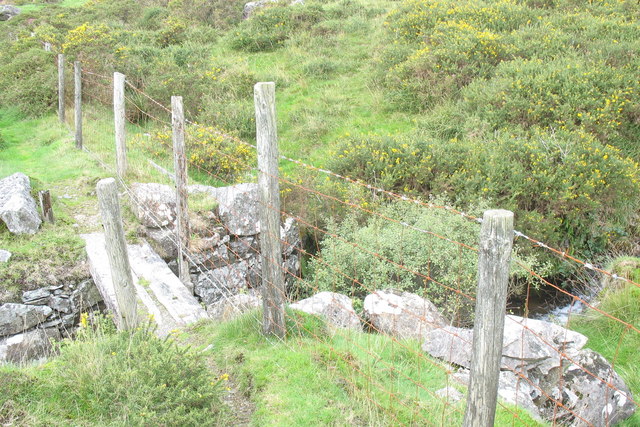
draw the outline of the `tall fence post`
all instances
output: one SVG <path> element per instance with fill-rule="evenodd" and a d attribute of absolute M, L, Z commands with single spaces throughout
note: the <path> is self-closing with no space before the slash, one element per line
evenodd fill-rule
<path fill-rule="evenodd" d="M 120 177 L 125 177 L 127 170 L 126 140 L 125 123 L 126 119 L 125 114 L 125 75 L 115 71 L 113 81 L 114 85 L 113 92 L 115 130 L 116 154 L 117 172 Z"/>
<path fill-rule="evenodd" d="M 116 183 L 113 178 L 107 178 L 99 181 L 96 188 L 105 234 L 105 244 L 108 256 L 119 312 L 113 315 L 117 315 L 116 323 L 120 330 L 129 330 L 135 328 L 138 323 L 136 294 L 133 282 L 124 234 Z"/>
<path fill-rule="evenodd" d="M 58 54 L 58 117 L 61 124 L 65 122 L 65 54 Z"/>
<path fill-rule="evenodd" d="M 494 425 L 503 342 L 507 290 L 511 252 L 513 243 L 513 213 L 505 210 L 491 210 L 484 213 L 480 239 L 477 291 L 470 377 L 466 408 L 463 427 L 490 427 Z"/>
<path fill-rule="evenodd" d="M 189 245 L 189 239 L 190 229 L 188 213 L 187 184 L 188 179 L 187 172 L 187 166 L 185 148 L 185 123 L 183 105 L 183 100 L 181 96 L 171 96 L 172 116 L 172 132 L 174 156 L 174 161 L 176 192 L 177 222 L 178 252 L 178 256 L 179 278 L 187 287 L 193 291 L 190 278 L 189 269 L 189 265 L 185 256 L 185 252 Z"/>
<path fill-rule="evenodd" d="M 258 175 L 260 210 L 260 244 L 262 267 L 263 325 L 263 333 L 267 335 L 275 335 L 282 338 L 286 333 L 284 310 L 284 279 L 281 265 L 282 259 L 280 236 L 280 201 L 278 171 L 278 156 L 275 99 L 275 83 L 264 83 L 255 84 L 254 91 L 254 99 L 255 103 L 259 177 Z"/>
<path fill-rule="evenodd" d="M 76 148 L 82 149 L 83 145 L 82 122 L 82 68 L 80 62 L 76 61 L 74 64 L 74 82 L 75 128 L 75 140 Z"/>

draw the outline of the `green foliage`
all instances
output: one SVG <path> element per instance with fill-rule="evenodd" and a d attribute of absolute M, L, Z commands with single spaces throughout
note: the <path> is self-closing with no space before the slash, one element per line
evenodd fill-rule
<path fill-rule="evenodd" d="M 9 59 L 8 55 L 0 55 L 3 65 L 0 69 L 0 85 L 3 89 L 0 93 L 0 103 L 17 108 L 22 112 L 29 115 L 37 116 L 49 111 L 57 104 L 57 74 L 52 66 L 54 59 L 54 55 L 36 47 L 32 47 L 25 51 L 17 54 Z"/>
<path fill-rule="evenodd" d="M 187 126 L 185 134 L 185 140 L 189 165 L 196 169 L 202 170 L 223 181 L 232 181 L 243 173 L 249 171 L 255 161 L 255 150 L 251 147 L 240 142 L 220 129 L 212 127 L 206 127 L 195 124 Z M 149 138 L 143 137 L 136 140 L 137 144 L 144 148 L 151 149 L 152 153 L 159 156 L 172 152 L 172 131 L 160 131 L 155 133 Z"/>
<path fill-rule="evenodd" d="M 489 77 L 496 65 L 510 57 L 515 49 L 503 35 L 460 21 L 451 20 L 436 23 L 429 37 L 429 43 L 414 52 L 403 62 L 397 64 L 388 72 L 387 83 L 398 91 L 394 96 L 403 98 L 398 100 L 411 109 L 418 109 L 425 105 L 430 105 L 442 98 L 450 97 L 460 88 L 468 84 L 475 79 Z"/>
<path fill-rule="evenodd" d="M 490 82 L 477 82 L 464 91 L 465 107 L 499 128 L 517 124 L 527 129 L 534 127 L 553 127 L 559 129 L 579 129 L 592 135 L 605 144 L 613 144 L 637 158 L 640 152 L 635 141 L 640 134 L 640 108 L 635 101 L 640 91 L 640 84 L 631 69 L 616 69 L 603 62 L 582 61 L 571 58 L 562 58 L 552 61 L 534 60 L 516 60 L 501 64 Z"/>
<path fill-rule="evenodd" d="M 129 332 L 117 332 L 110 321 L 98 317 L 90 321 L 83 315 L 81 327 L 74 341 L 65 341 L 60 347 L 60 355 L 40 368 L 34 369 L 30 382 L 14 382 L 17 387 L 10 396 L 3 394 L 0 398 L 0 408 L 9 399 L 19 402 L 25 411 L 40 423 L 55 424 L 63 420 L 74 420 L 74 424 L 129 425 L 218 425 L 224 419 L 225 410 L 221 400 L 222 391 L 221 380 L 213 376 L 200 354 L 188 348 L 180 347 L 170 339 L 158 339 L 148 325 Z"/>
<path fill-rule="evenodd" d="M 267 7 L 256 12 L 254 16 L 242 22 L 231 36 L 230 45 L 233 49 L 244 50 L 250 52 L 270 51 L 281 47 L 295 32 L 304 30 L 309 28 L 323 19 L 324 11 L 322 7 L 318 6 L 297 5 L 293 7 Z"/>
<path fill-rule="evenodd" d="M 441 399 L 434 396 L 432 391 L 445 387 L 447 383 L 447 373 L 420 350 L 420 342 L 409 340 L 399 342 L 388 336 L 336 329 L 327 334 L 323 320 L 300 312 L 287 311 L 288 324 L 296 330 L 284 340 L 265 339 L 260 332 L 261 311 L 256 310 L 227 323 L 202 323 L 189 332 L 189 338 L 203 347 L 213 345 L 211 356 L 240 386 L 239 392 L 249 397 L 256 406 L 251 422 L 257 425 L 353 425 L 372 426 L 425 423 L 433 420 L 434 414 L 446 414 L 448 424 L 461 424 L 464 411 L 464 401 L 444 406 Z M 498 425 L 541 425 L 522 410 L 498 407 L 496 421 Z M 513 411 L 517 411 L 518 417 L 514 418 Z M 391 392 L 395 398 L 388 398 Z"/>
<path fill-rule="evenodd" d="M 498 205 L 516 211 L 518 228 L 536 235 L 545 236 L 549 243 L 569 248 L 583 254 L 597 253 L 608 247 L 612 240 L 623 239 L 634 221 L 640 189 L 638 165 L 612 146 L 604 146 L 584 132 L 563 132 L 553 133 L 538 131 L 535 136 L 496 134 L 489 141 L 467 138 L 444 141 L 438 139 L 381 137 L 377 136 L 346 139 L 338 146 L 330 166 L 333 170 L 370 182 L 378 182 L 385 188 L 413 194 L 437 194 L 448 193 L 458 203 L 465 206 L 475 203 L 480 195 Z"/>
<path fill-rule="evenodd" d="M 479 229 L 477 224 L 443 209 L 429 208 L 407 203 L 397 203 L 378 209 L 378 214 L 361 223 L 355 216 L 349 216 L 340 224 L 330 223 L 327 237 L 322 241 L 319 256 L 310 260 L 311 284 L 319 289 L 342 293 L 361 299 L 375 290 L 393 288 L 420 294 L 431 300 L 449 317 L 463 324 L 471 322 L 477 278 L 477 252 L 453 243 L 447 239 L 476 248 Z M 535 258 L 524 259 L 515 252 L 511 292 L 520 292 L 522 284 L 531 278 L 525 272 L 515 266 L 515 260 L 525 263 L 538 271 L 545 271 L 545 265 L 537 265 Z M 435 206 L 444 204 L 441 200 L 431 200 Z"/>

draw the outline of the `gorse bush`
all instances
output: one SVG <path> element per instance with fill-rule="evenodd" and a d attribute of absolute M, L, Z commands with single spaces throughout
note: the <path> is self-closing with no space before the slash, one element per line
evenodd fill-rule
<path fill-rule="evenodd" d="M 413 292 L 424 296 L 436 304 L 448 317 L 466 325 L 471 322 L 477 281 L 477 252 L 444 240 L 447 238 L 476 248 L 480 228 L 478 224 L 441 209 L 423 207 L 407 203 L 396 203 L 379 208 L 379 216 L 371 216 L 363 224 L 356 216 L 349 216 L 341 224 L 331 223 L 328 228 L 329 236 L 323 240 L 318 258 L 310 259 L 310 268 L 313 273 L 313 286 L 323 290 L 338 292 L 360 299 L 376 290 L 392 288 Z M 537 262 L 532 256 L 527 259 L 514 252 L 511 291 L 517 293 L 522 291 L 522 284 L 532 278 L 525 271 L 516 267 L 515 259 L 539 271 L 546 271 L 546 266 Z M 403 226 L 400 222 L 407 222 L 410 226 L 436 234 L 425 233 Z M 434 205 L 443 204 L 442 200 L 433 200 Z M 398 222 L 389 221 L 383 217 L 396 219 Z"/>
<path fill-rule="evenodd" d="M 413 108 L 418 109 L 424 105 L 429 105 L 442 98 L 448 97 L 477 78 L 490 76 L 498 63 L 509 58 L 515 49 L 501 34 L 481 29 L 462 21 L 445 21 L 436 24 L 431 34 L 429 43 L 417 50 L 405 61 L 397 64 L 390 70 L 387 81 L 392 86 L 400 90 L 401 102 L 408 106 L 411 101 L 417 103 Z"/>
<path fill-rule="evenodd" d="M 267 7 L 258 11 L 250 18 L 237 27 L 236 31 L 231 33 L 230 44 L 232 48 L 251 52 L 270 51 L 282 46 L 291 37 L 294 32 L 307 29 L 317 23 L 323 18 L 324 10 L 318 6 L 296 5 L 292 7 Z"/>
<path fill-rule="evenodd" d="M 13 56 L 5 55 L 0 55 L 3 65 L 0 72 L 0 85 L 4 88 L 0 92 L 0 103 L 17 108 L 22 112 L 28 115 L 38 116 L 50 111 L 57 102 L 57 72 L 52 65 L 55 57 L 52 53 L 43 51 L 40 47 L 32 47 Z"/>
<path fill-rule="evenodd" d="M 502 64 L 497 68 L 493 80 L 475 83 L 464 91 L 466 108 L 499 128 L 511 125 L 517 125 L 526 129 L 534 127 L 553 127 L 557 129 L 579 129 L 592 135 L 602 142 L 615 145 L 636 157 L 640 154 L 636 139 L 640 134 L 640 105 L 635 101 L 640 91 L 640 83 L 631 68 L 619 69 L 613 68 L 604 62 L 585 61 L 572 58 L 562 58 L 552 61 L 544 61 L 540 59 L 511 61 Z"/>
<path fill-rule="evenodd" d="M 244 172 L 250 170 L 255 161 L 255 149 L 241 142 L 236 138 L 217 128 L 194 124 L 187 126 L 185 133 L 186 150 L 188 164 L 195 169 L 203 171 L 218 179 L 225 181 L 232 181 Z M 172 132 L 168 130 L 153 133 L 150 138 L 145 136 L 136 139 L 135 143 L 144 148 L 149 150 L 153 155 L 162 156 L 172 152 Z"/>
<path fill-rule="evenodd" d="M 640 180 L 638 164 L 625 156 L 615 147 L 603 145 L 585 132 L 557 132 L 537 131 L 533 137 L 526 134 L 496 134 L 492 139 L 431 140 L 419 137 L 383 137 L 377 136 L 345 139 L 337 148 L 330 165 L 333 170 L 370 182 L 377 182 L 389 189 L 420 195 L 447 193 L 457 203 L 465 206 L 476 203 L 479 197 L 490 200 L 495 204 L 516 211 L 517 227 L 536 236 L 544 236 L 550 243 L 588 254 L 598 253 L 609 247 L 613 240 L 623 240 L 634 223 L 640 195 Z"/>
<path fill-rule="evenodd" d="M 38 425 L 60 425 L 72 423 L 79 425 L 220 425 L 224 420 L 225 408 L 221 400 L 223 389 L 222 380 L 209 370 L 203 357 L 191 349 L 180 347 L 170 339 L 158 339 L 148 325 L 131 332 L 116 332 L 113 323 L 101 317 L 91 319 L 83 313 L 79 331 L 75 340 L 62 342 L 59 356 L 53 358 L 42 367 L 34 370 L 28 382 L 16 383 L 10 396 L 0 395 L 0 405 L 10 398 L 38 420 Z"/>

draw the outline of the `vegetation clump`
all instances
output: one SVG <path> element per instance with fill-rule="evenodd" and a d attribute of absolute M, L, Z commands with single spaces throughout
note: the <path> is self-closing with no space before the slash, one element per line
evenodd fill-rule
<path fill-rule="evenodd" d="M 158 339 L 148 325 L 129 332 L 116 332 L 111 321 L 100 317 L 90 318 L 83 314 L 81 326 L 75 340 L 62 342 L 58 356 L 40 367 L 35 367 L 20 375 L 13 375 L 12 371 L 0 370 L 0 383 L 10 383 L 9 393 L 0 395 L 0 406 L 3 418 L 26 424 L 57 424 L 62 423 L 116 425 L 220 425 L 225 419 L 225 410 L 221 400 L 223 389 L 222 380 L 209 371 L 202 357 L 193 350 L 179 346 L 171 339 Z"/>

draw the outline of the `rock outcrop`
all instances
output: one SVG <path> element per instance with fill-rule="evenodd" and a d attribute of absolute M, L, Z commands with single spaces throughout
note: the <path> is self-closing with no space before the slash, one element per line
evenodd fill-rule
<path fill-rule="evenodd" d="M 237 294 L 219 301 L 207 307 L 207 312 L 210 318 L 221 321 L 227 321 L 249 311 L 262 307 L 262 300 L 259 296 L 247 294 Z"/>
<path fill-rule="evenodd" d="M 6 21 L 20 14 L 20 9 L 12 5 L 0 5 L 0 21 Z"/>
<path fill-rule="evenodd" d="M 0 219 L 4 222 L 11 233 L 18 234 L 35 234 L 38 230 L 42 222 L 39 215 L 35 201 L 30 193 L 31 189 L 30 181 L 28 177 L 21 173 L 17 173 L 0 180 Z"/>
<path fill-rule="evenodd" d="M 317 315 L 324 317 L 329 324 L 341 328 L 361 330 L 361 326 L 360 321 L 353 307 L 351 299 L 344 295 L 331 292 L 320 292 L 314 296 L 297 302 L 290 305 L 290 308 Z"/>
<path fill-rule="evenodd" d="M 583 349 L 588 339 L 583 335 L 549 322 L 506 315 L 499 385 L 499 394 L 502 399 L 525 408 L 537 416 L 547 420 L 575 426 L 589 425 L 604 426 L 629 417 L 636 409 L 631 400 L 630 390 L 605 359 L 594 351 Z M 455 376 L 464 383 L 468 385 L 473 335 L 473 330 L 447 326 L 428 333 L 422 348 L 431 355 L 464 368 Z M 563 402 L 559 407 L 556 402 Z"/>
<path fill-rule="evenodd" d="M 226 298 L 257 288 L 261 285 L 261 266 L 259 236 L 260 231 L 258 193 L 258 185 L 245 183 L 219 188 L 200 185 L 193 185 L 188 188 L 190 194 L 205 194 L 218 204 L 213 210 L 198 216 L 197 230 L 198 238 L 194 240 L 188 259 L 194 291 L 206 306 L 210 306 Z M 175 234 L 175 191 L 169 186 L 157 184 L 134 184 L 134 210 L 145 227 L 143 233 L 165 261 L 170 261 L 178 256 Z M 288 284 L 293 283 L 300 274 L 300 259 L 298 253 L 301 243 L 298 226 L 293 218 L 286 218 L 281 227 L 281 235 L 283 256 L 282 263 L 285 270 L 285 278 Z"/>
<path fill-rule="evenodd" d="M 447 325 L 447 321 L 435 306 L 430 301 L 412 293 L 390 290 L 378 290 L 364 299 L 364 310 L 367 320 L 375 330 L 401 338 L 407 338 L 424 339 L 429 332 L 442 328 Z"/>
<path fill-rule="evenodd" d="M 102 299 L 92 280 L 86 280 L 79 283 L 69 283 L 45 287 L 23 292 L 22 297 L 22 303 L 7 303 L 0 306 L 0 363 L 7 362 L 19 363 L 47 356 L 51 349 L 51 340 L 56 340 L 69 335 L 74 331 L 78 323 L 81 312 L 99 309 Z"/>

